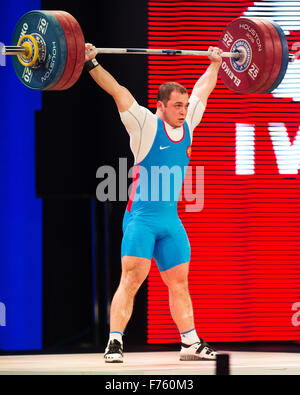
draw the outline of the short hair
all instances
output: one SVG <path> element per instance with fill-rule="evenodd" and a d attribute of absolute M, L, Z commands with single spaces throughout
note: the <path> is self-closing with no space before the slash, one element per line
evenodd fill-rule
<path fill-rule="evenodd" d="M 186 88 L 180 84 L 176 82 L 169 82 L 162 84 L 159 88 L 158 93 L 157 100 L 163 102 L 165 106 L 170 99 L 171 93 L 174 91 L 176 91 L 183 94 L 188 94 L 188 92 Z"/>

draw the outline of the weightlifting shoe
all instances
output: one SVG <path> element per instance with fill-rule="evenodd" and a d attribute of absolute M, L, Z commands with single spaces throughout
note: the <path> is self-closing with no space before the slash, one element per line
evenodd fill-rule
<path fill-rule="evenodd" d="M 195 343 L 191 345 L 187 345 L 181 342 L 180 360 L 183 361 L 207 360 L 216 360 L 216 353 L 209 344 L 205 343 L 202 338 L 200 338 L 200 342 Z"/>
<path fill-rule="evenodd" d="M 105 362 L 108 363 L 122 363 L 123 361 L 123 346 L 118 340 L 114 339 L 109 342 L 105 351 L 104 358 Z"/>

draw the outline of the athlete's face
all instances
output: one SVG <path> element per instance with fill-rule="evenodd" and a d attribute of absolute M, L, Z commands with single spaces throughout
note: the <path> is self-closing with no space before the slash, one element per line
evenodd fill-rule
<path fill-rule="evenodd" d="M 187 115 L 188 108 L 189 104 L 188 99 L 189 99 L 188 94 L 183 94 L 177 91 L 173 91 L 170 96 L 170 98 L 166 105 L 162 102 L 158 103 L 160 111 L 162 115 L 162 119 L 174 128 L 181 127 L 183 124 Z"/>

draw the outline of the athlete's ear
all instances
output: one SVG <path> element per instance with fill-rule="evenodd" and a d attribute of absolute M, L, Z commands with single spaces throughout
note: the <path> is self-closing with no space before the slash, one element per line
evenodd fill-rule
<path fill-rule="evenodd" d="M 157 101 L 157 110 L 162 111 L 165 109 L 164 103 L 161 101 Z"/>

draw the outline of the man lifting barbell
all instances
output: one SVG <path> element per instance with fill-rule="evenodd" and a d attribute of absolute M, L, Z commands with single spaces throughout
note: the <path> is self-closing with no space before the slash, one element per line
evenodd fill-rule
<path fill-rule="evenodd" d="M 182 184 L 178 186 L 173 200 L 163 201 L 161 193 L 158 201 L 151 201 L 153 183 L 151 177 L 151 166 L 166 166 L 170 169 L 175 165 L 181 168 L 183 173 L 190 160 L 193 131 L 200 122 L 209 96 L 216 84 L 223 51 L 216 47 L 209 47 L 209 57 L 211 64 L 201 78 L 197 81 L 189 98 L 186 88 L 175 82 L 165 83 L 159 89 L 156 115 L 138 104 L 128 89 L 122 86 L 96 61 L 97 49 L 90 44 L 86 44 L 86 67 L 97 84 L 113 97 L 123 122 L 130 136 L 130 145 L 135 159 L 134 174 L 135 183 L 123 218 L 123 236 L 121 252 L 122 262 L 122 273 L 119 286 L 112 300 L 110 318 L 110 335 L 104 358 L 106 362 L 123 362 L 123 346 L 122 337 L 133 310 L 134 297 L 150 271 L 152 257 L 154 257 L 163 280 L 169 290 L 169 303 L 171 314 L 181 335 L 182 345 L 180 353 L 180 360 L 212 360 L 216 358 L 216 352 L 196 334 L 192 304 L 188 287 L 188 277 L 190 257 L 190 247 L 188 238 L 177 212 L 177 202 Z M 147 181 L 148 200 L 135 200 L 135 193 L 142 190 Z M 140 175 L 140 166 L 147 171 L 147 179 Z M 170 191 L 174 187 L 170 182 Z"/>
<path fill-rule="evenodd" d="M 24 85 L 33 90 L 63 90 L 71 88 L 77 81 L 85 64 L 95 81 L 115 99 L 122 120 L 130 136 L 130 144 L 135 158 L 133 191 L 128 203 L 123 220 L 122 263 L 122 274 L 120 284 L 111 306 L 111 333 L 105 353 L 105 362 L 123 362 L 122 336 L 132 312 L 134 297 L 138 289 L 149 273 L 151 258 L 155 258 L 163 280 L 169 288 L 170 311 L 182 337 L 181 360 L 215 359 L 216 352 L 197 335 L 194 326 L 193 310 L 188 288 L 188 272 L 190 256 L 190 247 L 186 233 L 177 213 L 177 202 L 182 182 L 171 202 L 136 201 L 135 197 L 139 189 L 150 186 L 151 194 L 151 178 L 148 186 L 142 175 L 142 167 L 149 173 L 151 165 L 180 166 L 183 175 L 190 158 L 193 131 L 201 120 L 208 98 L 216 83 L 218 73 L 226 87 L 237 94 L 268 94 L 278 87 L 285 75 L 289 61 L 294 61 L 295 57 L 289 54 L 288 43 L 282 28 L 270 20 L 242 17 L 234 20 L 224 29 L 217 47 L 210 47 L 209 51 L 195 51 L 172 49 L 130 49 L 96 48 L 90 44 L 86 44 L 80 26 L 73 16 L 63 11 L 36 11 L 25 14 L 18 22 L 13 35 L 12 46 L 2 47 L 3 55 L 14 55 L 13 63 L 17 76 Z M 139 106 L 128 90 L 120 85 L 112 76 L 97 63 L 95 57 L 98 53 L 125 54 L 147 54 L 197 56 L 208 56 L 212 63 L 195 85 L 190 99 L 185 88 L 177 83 L 164 84 L 159 90 L 156 116 L 147 109 Z"/>

